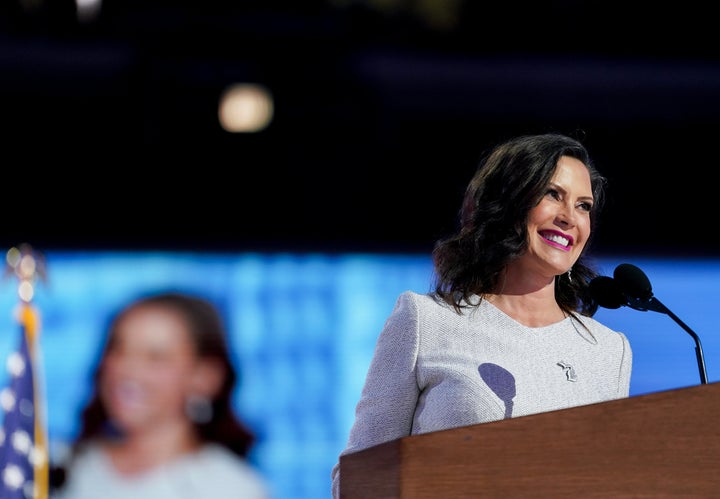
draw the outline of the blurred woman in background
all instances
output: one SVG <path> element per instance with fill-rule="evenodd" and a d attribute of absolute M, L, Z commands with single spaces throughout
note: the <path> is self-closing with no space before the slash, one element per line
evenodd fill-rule
<path fill-rule="evenodd" d="M 82 412 L 82 425 L 64 475 L 64 480 L 52 494 L 59 499 L 128 499 L 233 498 L 266 499 L 271 497 L 269 486 L 261 475 L 246 459 L 255 437 L 233 413 L 230 400 L 238 377 L 229 356 L 224 326 L 216 308 L 205 299 L 175 292 L 157 294 L 141 298 L 127 305 L 111 322 L 107 341 L 95 374 L 95 385 L 89 402 Z"/>

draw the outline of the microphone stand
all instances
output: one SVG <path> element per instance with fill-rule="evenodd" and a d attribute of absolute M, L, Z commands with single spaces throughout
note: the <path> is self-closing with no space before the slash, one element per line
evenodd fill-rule
<path fill-rule="evenodd" d="M 627 301 L 627 305 L 634 309 L 641 311 L 645 311 L 649 310 L 665 314 L 669 316 L 688 333 L 692 336 L 696 346 L 696 354 L 699 372 L 702 385 L 708 383 L 703 352 L 700 339 L 696 333 L 692 330 L 678 317 L 656 298 L 652 296 L 648 299 L 643 299 L 634 297 L 626 296 Z"/>

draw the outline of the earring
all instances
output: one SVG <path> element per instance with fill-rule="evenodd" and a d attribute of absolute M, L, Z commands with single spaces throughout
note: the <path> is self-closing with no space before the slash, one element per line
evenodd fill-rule
<path fill-rule="evenodd" d="M 189 419 L 195 423 L 200 424 L 205 424 L 211 421 L 213 417 L 213 409 L 211 401 L 207 397 L 196 395 L 192 395 L 187 398 L 185 405 L 185 412 Z"/>
<path fill-rule="evenodd" d="M 572 269 L 569 269 L 567 272 L 568 279 L 572 284 L 572 277 L 571 275 Z"/>

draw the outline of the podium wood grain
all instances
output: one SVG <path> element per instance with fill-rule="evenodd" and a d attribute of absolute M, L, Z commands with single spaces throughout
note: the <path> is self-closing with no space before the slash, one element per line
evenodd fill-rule
<path fill-rule="evenodd" d="M 657 498 L 720 497 L 720 383 L 711 383 L 578 407 L 406 437 L 340 457 L 340 498 L 345 499 L 454 499 L 487 497 L 510 498 L 550 497 Z"/>

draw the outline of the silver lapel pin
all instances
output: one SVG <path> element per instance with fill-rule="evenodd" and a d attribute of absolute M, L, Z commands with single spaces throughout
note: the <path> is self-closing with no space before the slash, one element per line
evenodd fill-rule
<path fill-rule="evenodd" d="M 577 376 L 573 367 L 569 364 L 563 361 L 561 361 L 556 364 L 561 367 L 564 371 L 568 380 L 572 382 L 578 381 L 577 380 Z"/>

